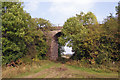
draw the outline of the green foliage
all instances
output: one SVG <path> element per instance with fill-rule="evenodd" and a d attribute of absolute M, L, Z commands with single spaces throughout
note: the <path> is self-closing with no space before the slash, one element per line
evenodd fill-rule
<path fill-rule="evenodd" d="M 63 46 L 59 43 L 58 44 L 58 57 L 61 57 L 61 54 L 63 54 L 64 50 Z"/>
<path fill-rule="evenodd" d="M 116 18 L 112 16 L 108 16 L 104 23 L 104 24 L 103 28 L 105 32 L 103 33 L 106 34 L 106 38 L 105 41 L 102 42 L 106 42 L 105 46 L 107 46 L 105 48 L 109 54 L 109 56 L 112 60 L 117 61 L 119 61 L 120 60 L 120 56 L 119 52 L 120 54 L 119 47 L 119 43 L 120 45 L 119 40 L 120 40 L 119 37 L 120 36 L 118 30 L 118 26 L 119 26 L 117 22 L 118 22 Z"/>
<path fill-rule="evenodd" d="M 46 37 L 45 37 L 43 32 L 39 29 L 37 28 L 39 27 L 35 27 L 39 24 L 37 22 L 34 22 L 34 18 L 33 20 L 30 15 L 24 11 L 22 6 L 20 5 L 23 3 L 19 2 L 3 2 L 2 5 L 2 37 L 3 35 L 2 40 L 2 54 L 3 64 L 10 63 L 11 61 L 15 61 L 20 58 L 27 55 L 35 55 L 31 57 L 33 58 L 36 54 L 38 57 L 38 58 L 43 57 L 45 57 L 45 55 L 47 51 Z M 44 22 L 41 21 L 38 22 L 42 24 L 43 23 L 44 25 Z"/>
<path fill-rule="evenodd" d="M 80 57 L 77 58 L 77 57 L 73 59 L 82 59 L 84 57 L 88 58 L 89 56 L 90 58 L 90 51 L 89 47 L 91 47 L 87 44 L 93 45 L 90 43 L 88 43 L 88 41 L 92 41 L 90 37 L 92 35 L 89 35 L 90 31 L 90 29 L 87 29 L 87 25 L 90 24 L 88 25 L 93 25 L 93 22 L 95 22 L 94 25 L 96 25 L 96 22 L 94 21 L 97 21 L 95 16 L 93 17 L 94 14 L 90 12 L 89 12 L 86 14 L 85 15 L 82 11 L 82 14 L 81 12 L 79 16 L 78 13 L 76 17 L 69 18 L 65 23 L 63 27 L 63 30 L 62 31 L 64 35 L 64 37 L 59 38 L 59 42 L 61 42 L 61 44 L 65 45 L 65 43 L 69 41 L 69 42 L 68 46 L 72 47 L 73 51 L 74 53 L 75 51 L 75 55 Z M 86 17 L 87 15 L 87 19 Z"/>
<path fill-rule="evenodd" d="M 118 7 L 117 5 L 116 8 L 117 13 L 116 14 L 118 15 L 118 19 L 119 29 L 118 27 L 119 31 L 120 31 L 119 27 L 120 29 L 120 0 L 118 3 Z"/>
<path fill-rule="evenodd" d="M 38 29 L 47 30 L 51 28 L 52 26 L 52 25 L 49 20 L 48 20 L 41 18 L 33 18 L 34 22 L 38 24 L 36 24 L 37 28 Z"/>
<path fill-rule="evenodd" d="M 4 62 L 6 63 L 11 61 L 12 60 L 14 61 L 20 57 L 22 57 L 26 52 L 26 39 L 25 37 L 27 29 L 27 23 L 29 23 L 25 20 L 27 20 L 31 17 L 24 17 L 28 14 L 23 11 L 23 7 L 19 6 L 21 5 L 21 3 L 11 2 L 3 2 L 2 7 L 2 33 L 3 38 L 2 39 L 2 52 L 4 57 L 3 58 L 3 64 Z"/>
<path fill-rule="evenodd" d="M 89 12 L 86 14 L 82 12 L 80 14 L 76 14 L 77 17 L 80 23 L 83 23 L 83 25 L 87 25 L 98 24 L 96 16 L 91 12 Z"/>
<path fill-rule="evenodd" d="M 63 34 L 59 39 L 60 45 L 61 43 L 64 47 L 67 42 L 68 42 L 68 46 L 72 47 L 72 51 L 74 52 L 73 57 L 72 55 L 71 59 L 80 60 L 86 60 L 88 64 L 89 62 L 93 64 L 94 64 L 94 60 L 97 64 L 101 64 L 105 62 L 115 61 L 119 61 L 120 59 L 119 51 L 118 48 L 118 44 L 119 42 L 117 38 L 118 38 L 118 31 L 117 33 L 118 26 L 117 19 L 115 18 L 111 15 L 107 17 L 104 21 L 104 24 L 100 25 L 99 25 L 95 16 L 92 12 L 88 12 L 87 14 L 84 14 L 82 11 L 79 16 L 78 14 L 74 17 L 69 18 L 65 23 L 62 30 Z"/>

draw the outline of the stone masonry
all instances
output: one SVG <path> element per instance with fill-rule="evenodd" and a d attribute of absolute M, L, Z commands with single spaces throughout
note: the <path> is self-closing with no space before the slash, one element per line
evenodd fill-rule
<path fill-rule="evenodd" d="M 58 56 L 58 42 L 56 38 L 59 38 L 55 35 L 60 32 L 62 31 L 60 30 L 53 30 L 55 31 L 50 31 L 50 33 L 48 35 L 51 40 L 49 47 L 49 49 L 47 55 L 48 56 L 50 60 L 57 60 Z"/>

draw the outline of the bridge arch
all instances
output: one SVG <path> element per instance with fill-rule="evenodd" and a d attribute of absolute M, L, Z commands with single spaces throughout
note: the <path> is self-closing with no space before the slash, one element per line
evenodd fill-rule
<path fill-rule="evenodd" d="M 62 34 L 62 32 L 59 32 L 55 34 L 54 37 L 57 42 L 58 40 L 58 36 L 59 38 Z"/>
<path fill-rule="evenodd" d="M 60 37 L 62 35 L 61 30 L 55 30 L 53 31 L 49 31 L 51 32 L 47 35 L 49 36 L 51 40 L 49 48 L 47 55 L 48 56 L 50 60 L 54 60 L 54 61 L 58 59 L 58 37 Z"/>

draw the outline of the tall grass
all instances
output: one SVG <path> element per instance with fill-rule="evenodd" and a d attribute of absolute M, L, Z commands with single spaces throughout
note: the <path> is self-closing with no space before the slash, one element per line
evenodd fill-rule
<path fill-rule="evenodd" d="M 69 61 L 68 61 L 64 64 L 68 64 L 66 65 L 72 66 L 77 68 L 81 67 L 81 69 L 85 69 L 83 68 L 87 69 L 88 67 L 90 71 L 91 68 L 91 71 L 102 73 L 103 72 L 109 73 L 114 72 L 119 72 L 119 68 L 118 67 L 119 65 L 118 64 L 114 64 L 110 63 L 106 65 L 102 64 L 103 65 L 95 64 L 89 64 L 81 61 L 71 60 Z"/>
<path fill-rule="evenodd" d="M 29 63 L 31 64 L 23 64 L 17 67 L 3 67 L 2 70 L 2 78 L 10 78 L 23 77 L 30 74 L 40 72 L 38 71 L 43 70 L 47 68 L 52 66 L 53 65 L 55 64 L 47 60 L 38 60 L 40 61 Z M 46 67 L 44 66 L 49 65 Z"/>

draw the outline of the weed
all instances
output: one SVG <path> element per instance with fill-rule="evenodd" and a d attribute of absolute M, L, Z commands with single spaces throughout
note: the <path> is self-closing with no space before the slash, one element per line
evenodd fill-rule
<path fill-rule="evenodd" d="M 2 70 L 2 77 L 4 78 L 8 78 L 19 77 L 27 75 L 31 73 L 36 73 L 40 71 L 41 70 L 43 70 L 52 66 L 53 65 L 55 65 L 53 63 L 47 60 L 40 60 L 36 62 L 31 62 L 33 63 L 29 64 L 28 63 L 24 65 L 25 64 L 20 65 L 17 67 L 3 67 Z"/>

